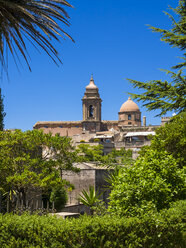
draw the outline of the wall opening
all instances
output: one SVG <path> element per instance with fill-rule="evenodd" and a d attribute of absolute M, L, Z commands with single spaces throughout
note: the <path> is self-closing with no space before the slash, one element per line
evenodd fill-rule
<path fill-rule="evenodd" d="M 131 120 L 131 114 L 128 114 L 128 120 Z"/>
<path fill-rule="evenodd" d="M 89 117 L 93 117 L 93 115 L 94 109 L 92 105 L 90 105 L 89 108 Z"/>

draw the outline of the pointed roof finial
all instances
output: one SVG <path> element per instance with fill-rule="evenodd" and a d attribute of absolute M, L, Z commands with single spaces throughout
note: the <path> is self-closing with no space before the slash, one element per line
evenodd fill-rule
<path fill-rule="evenodd" d="M 94 82 L 93 75 L 92 73 L 91 76 L 90 82 L 88 86 L 86 86 L 86 89 L 98 89 Z"/>
<path fill-rule="evenodd" d="M 129 96 L 128 100 L 131 100 L 131 97 Z"/>

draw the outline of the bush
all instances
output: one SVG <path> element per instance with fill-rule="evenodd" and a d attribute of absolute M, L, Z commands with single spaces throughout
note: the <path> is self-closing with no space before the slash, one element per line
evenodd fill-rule
<path fill-rule="evenodd" d="M 58 211 L 61 211 L 64 207 L 67 202 L 68 199 L 66 189 L 65 191 L 64 187 L 58 187 L 54 189 L 53 189 L 50 196 L 50 201 L 51 203 L 54 202 L 55 209 Z"/>
<path fill-rule="evenodd" d="M 184 201 L 178 203 L 169 210 L 165 210 L 161 213 L 152 215 L 145 215 L 140 218 L 134 217 L 128 218 L 124 217 L 120 218 L 116 216 L 109 215 L 92 217 L 84 215 L 78 219 L 70 219 L 64 220 L 60 218 L 48 216 L 26 215 L 19 216 L 10 214 L 0 215 L 0 243 L 2 248 L 11 247 L 18 248 L 27 247 L 74 248 L 78 248 L 82 247 L 87 248 L 97 248 L 101 247 L 108 248 L 122 248 L 126 247 L 135 248 L 139 247 L 148 248 L 166 247 L 173 248 L 179 248 L 186 247 L 186 243 L 184 237 L 184 231 L 186 227 L 185 221 L 186 217 L 186 202 Z"/>
<path fill-rule="evenodd" d="M 185 177 L 184 170 L 179 168 L 177 161 L 170 155 L 164 151 L 159 152 L 149 149 L 144 156 L 137 157 L 138 158 L 133 166 L 123 168 L 117 179 L 113 184 L 113 190 L 111 191 L 109 204 L 110 204 L 109 210 L 120 215 L 133 216 L 140 215 L 148 211 L 153 212 L 159 211 L 165 208 L 169 208 L 171 203 L 175 201 L 185 199 L 186 195 L 185 186 Z"/>

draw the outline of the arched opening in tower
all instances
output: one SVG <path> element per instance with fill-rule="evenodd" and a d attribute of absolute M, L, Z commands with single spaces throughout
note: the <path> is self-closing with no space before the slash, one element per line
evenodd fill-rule
<path fill-rule="evenodd" d="M 93 115 L 94 109 L 92 105 L 90 105 L 89 108 L 89 117 L 93 117 Z"/>

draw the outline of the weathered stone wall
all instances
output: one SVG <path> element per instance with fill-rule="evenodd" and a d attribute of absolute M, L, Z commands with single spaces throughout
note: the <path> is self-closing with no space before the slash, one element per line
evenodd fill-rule
<path fill-rule="evenodd" d="M 109 196 L 110 190 L 107 188 L 108 184 L 106 181 L 106 177 L 108 177 L 109 171 L 110 171 L 112 170 L 99 169 L 95 171 L 95 180 L 96 192 L 97 192 L 102 194 L 100 198 L 104 201 L 107 202 L 108 202 L 108 198 Z"/>
<path fill-rule="evenodd" d="M 74 185 L 75 189 L 68 193 L 68 199 L 67 206 L 72 205 L 77 205 L 79 204 L 78 197 L 80 193 L 81 193 L 83 189 L 88 190 L 90 185 L 94 186 L 95 188 L 95 170 L 93 169 L 83 169 L 78 173 L 76 173 L 64 171 L 63 174 L 63 179 L 65 179 Z"/>
<path fill-rule="evenodd" d="M 64 210 L 65 211 L 67 211 L 73 207 L 71 206 L 76 206 L 75 208 L 75 212 L 85 211 L 82 207 L 78 200 L 79 193 L 80 195 L 83 189 L 84 190 L 89 191 L 89 187 L 90 185 L 94 187 L 97 193 L 103 193 L 102 194 L 100 198 L 106 202 L 108 201 L 109 191 L 106 187 L 107 183 L 106 183 L 105 179 L 108 174 L 109 173 L 107 169 L 102 169 L 98 168 L 95 164 L 87 163 L 79 163 L 75 165 L 76 167 L 80 168 L 80 172 L 76 173 L 64 171 L 63 174 L 62 178 L 68 181 L 72 184 L 74 185 L 75 189 L 69 192 L 68 195 L 68 201 Z"/>

